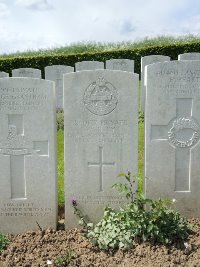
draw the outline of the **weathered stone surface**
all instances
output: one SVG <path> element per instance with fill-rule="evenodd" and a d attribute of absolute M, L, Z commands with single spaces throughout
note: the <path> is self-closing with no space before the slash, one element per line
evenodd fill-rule
<path fill-rule="evenodd" d="M 145 56 L 141 58 L 141 82 L 140 99 L 140 109 L 143 113 L 145 110 L 145 106 L 146 92 L 146 88 L 144 83 L 145 77 L 145 66 L 158 62 L 170 61 L 170 57 L 161 55 L 151 55 L 149 56 Z"/>
<path fill-rule="evenodd" d="M 104 69 L 104 64 L 103 62 L 95 61 L 81 61 L 83 62 L 79 62 L 75 63 L 75 69 L 76 71 L 89 70 Z"/>
<path fill-rule="evenodd" d="M 63 107 L 63 74 L 71 72 L 74 72 L 74 68 L 70 66 L 60 65 L 51 65 L 53 66 L 49 66 L 45 67 L 45 78 L 46 80 L 50 80 L 55 82 L 56 100 L 56 107 L 60 109 L 64 108 Z"/>
<path fill-rule="evenodd" d="M 192 53 L 186 53 L 178 55 L 178 60 L 200 60 L 200 53 L 196 53 L 194 52 Z"/>
<path fill-rule="evenodd" d="M 9 73 L 8 73 L 1 71 L 0 74 L 0 78 L 2 78 L 9 77 Z"/>
<path fill-rule="evenodd" d="M 24 77 L 37 78 L 41 78 L 41 70 L 32 68 L 20 68 L 18 69 L 13 69 L 12 72 L 12 77 Z"/>
<path fill-rule="evenodd" d="M 38 230 L 38 223 L 42 229 L 50 227 L 56 229 L 57 221 L 57 191 L 56 168 L 56 135 L 55 112 L 55 95 L 53 82 L 38 79 L 26 78 L 6 78 L 0 80 L 0 171 L 0 232 L 7 233 L 18 233 L 30 230 Z"/>
<path fill-rule="evenodd" d="M 163 198 L 176 199 L 175 208 L 188 217 L 200 217 L 200 200 L 199 196 L 200 186 L 200 181 L 199 177 L 200 171 L 199 157 L 200 151 L 200 93 L 199 89 L 200 85 L 200 80 L 199 75 L 200 65 L 200 61 L 175 61 L 153 64 L 147 67 L 147 93 L 145 117 L 145 165 L 146 189 L 146 196 L 156 198 L 161 197 Z"/>
<path fill-rule="evenodd" d="M 134 72 L 134 60 L 124 59 L 111 59 L 106 61 L 106 69 L 115 70 L 119 70 L 131 72 Z"/>
<path fill-rule="evenodd" d="M 64 75 L 64 101 L 65 123 L 65 207 L 66 228 L 76 227 L 78 223 L 78 218 L 73 213 L 73 209 L 70 202 L 73 198 L 77 200 L 78 206 L 84 214 L 88 216 L 89 221 L 96 222 L 101 218 L 105 206 L 110 205 L 118 208 L 125 203 L 125 199 L 116 190 L 110 187 L 120 179 L 115 179 L 120 172 L 131 171 L 133 175 L 137 173 L 137 158 L 138 136 L 137 128 L 138 114 L 138 99 L 137 95 L 138 81 L 138 74 L 120 71 L 102 70 L 85 71 L 67 74 Z"/>

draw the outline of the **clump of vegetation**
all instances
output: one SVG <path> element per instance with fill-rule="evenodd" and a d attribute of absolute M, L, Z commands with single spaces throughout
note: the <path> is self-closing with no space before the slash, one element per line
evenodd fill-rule
<path fill-rule="evenodd" d="M 120 191 L 120 193 L 123 193 L 130 202 L 126 207 L 117 211 L 108 206 L 105 210 L 101 221 L 95 225 L 91 223 L 87 224 L 87 236 L 93 244 L 98 246 L 100 249 L 121 248 L 130 249 L 133 245 L 133 241 L 150 241 L 165 244 L 169 244 L 177 240 L 184 240 L 188 237 L 191 226 L 188 224 L 186 219 L 181 217 L 179 213 L 171 209 L 170 205 L 171 205 L 173 201 L 163 199 L 153 200 L 145 198 L 141 191 L 137 191 L 134 194 L 135 183 L 139 182 L 139 178 L 132 176 L 130 172 L 127 174 L 123 173 L 118 176 L 120 177 L 124 177 L 127 183 L 118 183 L 112 186 Z M 77 202 L 76 204 L 76 210 L 77 208 Z"/>
<path fill-rule="evenodd" d="M 62 130 L 64 130 L 64 113 L 62 109 L 61 109 L 59 110 L 58 110 L 56 114 L 57 126 L 57 131 Z"/>
<path fill-rule="evenodd" d="M 5 250 L 7 246 L 10 242 L 8 238 L 4 235 L 1 233 L 0 234 L 0 255 L 2 251 Z"/>
<path fill-rule="evenodd" d="M 70 249 L 66 251 L 64 256 L 60 256 L 56 257 L 56 258 L 55 262 L 57 266 L 63 267 L 67 267 L 70 263 L 73 258 L 74 258 L 75 254 L 73 250 Z"/>
<path fill-rule="evenodd" d="M 144 123 L 144 113 L 140 111 L 139 113 L 139 117 L 138 122 L 140 123 Z"/>

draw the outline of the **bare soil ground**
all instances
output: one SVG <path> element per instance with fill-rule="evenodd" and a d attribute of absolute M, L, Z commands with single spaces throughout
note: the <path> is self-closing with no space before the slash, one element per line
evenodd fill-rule
<path fill-rule="evenodd" d="M 18 235 L 10 235 L 9 237 L 11 241 L 7 248 L 0 256 L 0 267 L 41 267 L 74 266 L 93 267 L 93 266 L 104 267 L 176 267 L 174 266 L 200 267 L 200 219 L 192 219 L 188 221 L 193 225 L 193 232 L 184 243 L 177 243 L 169 246 L 150 244 L 152 243 L 134 243 L 134 248 L 126 252 L 125 250 L 101 251 L 97 248 L 92 246 L 90 242 L 84 237 L 83 232 L 79 229 L 74 229 L 66 231 L 61 229 L 57 231 L 49 229 L 44 231 L 30 232 Z M 59 256 L 64 257 L 67 251 L 72 250 L 75 254 L 71 261 L 68 265 L 56 265 L 56 257 Z"/>

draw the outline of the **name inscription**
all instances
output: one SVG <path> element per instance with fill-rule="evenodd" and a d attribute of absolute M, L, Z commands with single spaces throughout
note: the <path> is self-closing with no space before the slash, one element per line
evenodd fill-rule
<path fill-rule="evenodd" d="M 123 142 L 127 139 L 128 135 L 128 122 L 125 120 L 84 120 L 86 121 L 80 120 L 70 121 L 68 129 L 70 129 L 70 130 L 67 134 L 67 136 L 76 142 L 96 142 L 97 140 L 102 143 L 109 142 L 119 143 Z"/>
<path fill-rule="evenodd" d="M 51 208 L 43 207 L 35 207 L 34 203 L 4 203 L 2 207 L 0 207 L 0 216 L 7 217 L 41 217 L 48 216 L 52 211 L 52 209 Z"/>
<path fill-rule="evenodd" d="M 0 88 L 0 110 L 15 110 L 19 111 L 30 110 L 38 110 L 47 105 L 47 96 L 46 94 L 41 92 L 42 91 L 38 88 Z"/>

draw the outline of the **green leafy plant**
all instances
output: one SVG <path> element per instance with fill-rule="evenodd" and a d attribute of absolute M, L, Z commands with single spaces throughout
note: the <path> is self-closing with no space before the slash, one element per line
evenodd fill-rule
<path fill-rule="evenodd" d="M 75 255 L 74 251 L 73 251 L 70 249 L 66 251 L 64 256 L 57 256 L 55 262 L 58 266 L 65 267 L 67 267 L 71 261 L 74 257 Z"/>
<path fill-rule="evenodd" d="M 64 130 L 64 114 L 63 110 L 58 110 L 56 114 L 57 126 L 57 130 L 59 131 L 60 130 Z"/>
<path fill-rule="evenodd" d="M 144 113 L 140 111 L 139 110 L 139 115 L 138 122 L 140 123 L 144 123 Z"/>
<path fill-rule="evenodd" d="M 120 193 L 123 193 L 130 202 L 126 207 L 117 211 L 109 207 L 105 209 L 102 220 L 94 226 L 92 224 L 88 225 L 88 233 L 87 235 L 93 244 L 99 246 L 100 249 L 119 248 L 123 248 L 127 249 L 133 247 L 133 241 L 151 241 L 165 244 L 169 244 L 176 240 L 183 240 L 187 238 L 190 228 L 186 220 L 180 216 L 180 214 L 170 208 L 172 201 L 165 199 L 152 200 L 145 198 L 141 191 L 136 191 L 135 194 L 134 184 L 139 181 L 140 178 L 136 177 L 131 177 L 131 173 L 129 171 L 128 174 L 123 173 L 118 176 L 120 177 L 124 177 L 127 183 L 118 183 L 113 185 L 113 188 L 118 189 Z"/>
<path fill-rule="evenodd" d="M 0 253 L 4 250 L 5 250 L 7 246 L 10 242 L 8 238 L 4 235 L 1 233 L 0 234 Z"/>

